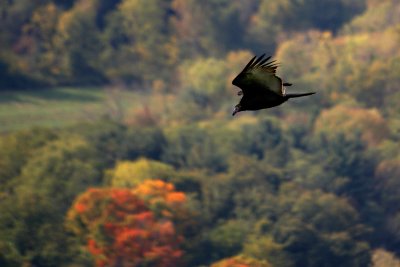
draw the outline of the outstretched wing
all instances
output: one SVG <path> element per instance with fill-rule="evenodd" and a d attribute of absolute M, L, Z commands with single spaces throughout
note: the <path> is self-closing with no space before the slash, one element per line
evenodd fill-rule
<path fill-rule="evenodd" d="M 272 57 L 270 56 L 264 59 L 265 53 L 263 55 L 257 58 L 256 56 L 252 58 L 239 75 L 233 80 L 232 84 L 238 86 L 243 90 L 243 94 L 260 94 L 273 93 L 282 96 L 284 95 L 282 81 L 276 74 L 276 70 L 278 66 L 275 60 L 269 61 Z"/>

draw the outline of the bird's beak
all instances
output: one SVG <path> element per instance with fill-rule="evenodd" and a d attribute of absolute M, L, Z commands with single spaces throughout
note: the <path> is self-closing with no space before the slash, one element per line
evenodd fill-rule
<path fill-rule="evenodd" d="M 237 113 L 239 112 L 239 108 L 240 107 L 236 106 L 233 111 L 232 116 L 233 116 Z"/>

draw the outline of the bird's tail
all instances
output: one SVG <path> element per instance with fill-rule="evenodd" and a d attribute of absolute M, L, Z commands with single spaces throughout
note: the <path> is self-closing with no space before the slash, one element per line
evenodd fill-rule
<path fill-rule="evenodd" d="M 286 93 L 285 98 L 289 99 L 290 98 L 294 98 L 306 96 L 315 94 L 315 92 L 308 92 L 310 93 L 305 93 L 291 94 L 287 94 Z"/>

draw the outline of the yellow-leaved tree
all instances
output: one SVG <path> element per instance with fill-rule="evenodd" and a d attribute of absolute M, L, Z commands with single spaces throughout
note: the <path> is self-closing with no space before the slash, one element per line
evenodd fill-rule
<path fill-rule="evenodd" d="M 163 180 L 168 180 L 175 176 L 175 170 L 173 166 L 158 161 L 142 158 L 135 161 L 121 161 L 116 164 L 115 168 L 108 171 L 108 175 L 110 180 L 110 184 L 114 187 L 132 187 L 137 185 L 141 183 L 147 179 L 151 179 L 155 178 Z"/>
<path fill-rule="evenodd" d="M 359 107 L 352 107 L 344 105 L 338 105 L 329 109 L 323 110 L 320 114 L 315 123 L 315 132 L 319 134 L 322 133 L 328 137 L 332 137 L 341 134 L 345 135 L 347 137 L 355 137 L 356 135 L 360 135 L 363 141 L 367 143 L 370 146 L 377 145 L 388 136 L 389 132 L 386 121 L 377 109 L 367 109 Z"/>
<path fill-rule="evenodd" d="M 216 262 L 211 265 L 211 267 L 272 267 L 272 265 L 265 261 L 257 260 L 243 255 L 239 255 L 233 257 L 224 259 L 220 261 Z"/>

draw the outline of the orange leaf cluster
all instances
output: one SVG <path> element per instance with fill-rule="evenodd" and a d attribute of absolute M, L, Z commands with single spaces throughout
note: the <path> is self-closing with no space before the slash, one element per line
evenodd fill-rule
<path fill-rule="evenodd" d="M 87 206 L 83 203 L 76 203 L 75 208 L 76 209 L 78 213 L 82 213 L 86 211 L 87 210 Z"/>
<path fill-rule="evenodd" d="M 161 205 L 165 207 L 165 208 L 169 208 L 173 209 L 182 204 L 186 201 L 186 196 L 184 193 L 175 191 L 175 188 L 173 184 L 165 182 L 161 180 L 155 179 L 157 180 L 147 180 L 133 189 L 136 194 L 141 198 L 148 202 L 148 204 L 153 205 Z"/>

